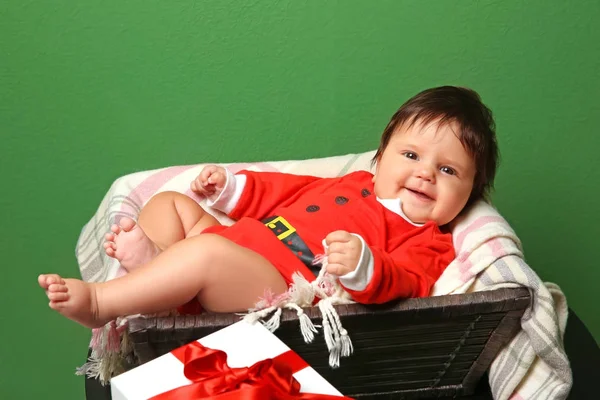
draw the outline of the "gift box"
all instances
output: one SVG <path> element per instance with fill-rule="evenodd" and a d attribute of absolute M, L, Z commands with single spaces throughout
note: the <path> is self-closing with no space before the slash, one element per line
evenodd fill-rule
<path fill-rule="evenodd" d="M 264 399 L 345 399 L 341 393 L 320 375 L 284 343 L 259 323 L 240 321 L 177 349 L 115 377 L 111 381 L 112 400 L 155 399 L 234 399 L 241 398 Z"/>

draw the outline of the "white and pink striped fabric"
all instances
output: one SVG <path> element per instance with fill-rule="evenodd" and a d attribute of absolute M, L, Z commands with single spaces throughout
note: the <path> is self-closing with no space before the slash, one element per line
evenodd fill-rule
<path fill-rule="evenodd" d="M 563 346 L 563 336 L 567 319 L 567 306 L 565 297 L 559 287 L 551 283 L 544 283 L 524 260 L 520 241 L 505 219 L 489 204 L 479 202 L 453 224 L 453 239 L 457 256 L 440 277 L 433 288 L 432 295 L 456 294 L 507 287 L 525 286 L 532 293 L 532 304 L 521 319 L 521 329 L 508 345 L 503 348 L 493 362 L 489 372 L 489 380 L 495 399 L 566 399 L 572 385 L 572 375 L 570 365 Z"/>
<path fill-rule="evenodd" d="M 511 286 L 524 286 L 530 289 L 533 297 L 532 306 L 526 312 L 522 320 L 522 329 L 495 359 L 489 372 L 489 379 L 495 399 L 565 399 L 572 384 L 571 370 L 563 348 L 562 338 L 566 324 L 567 310 L 565 297 L 556 285 L 543 282 L 524 261 L 519 239 L 509 225 L 492 206 L 482 202 L 475 205 L 457 221 L 453 229 L 454 240 L 457 256 L 435 285 L 432 295 L 462 293 Z M 104 236 L 111 224 L 116 223 L 124 216 L 136 219 L 142 206 L 156 193 L 171 190 L 185 193 L 205 206 L 205 200 L 190 192 L 189 185 L 205 164 L 184 166 L 177 166 L 131 174 L 118 179 L 112 185 L 92 218 L 83 228 L 76 247 L 76 255 L 83 279 L 92 282 L 106 281 L 125 273 L 116 260 L 105 255 L 103 248 Z M 370 170 L 374 150 L 363 153 L 315 159 L 252 163 L 221 164 L 234 172 L 244 169 L 259 171 L 273 171 L 329 177 L 339 176 L 358 170 Z M 106 382 L 120 371 L 117 360 L 124 355 L 122 347 L 106 345 L 111 342 L 111 328 L 126 323 L 126 317 L 95 333 L 92 360 L 80 372 L 95 376 Z M 234 223 L 226 215 L 214 210 L 207 210 L 223 224 Z"/>

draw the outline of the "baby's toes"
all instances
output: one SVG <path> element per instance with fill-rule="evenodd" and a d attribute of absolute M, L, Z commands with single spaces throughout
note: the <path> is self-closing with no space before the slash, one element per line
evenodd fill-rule
<path fill-rule="evenodd" d="M 48 287 L 48 285 L 46 283 L 46 275 L 42 274 L 38 276 L 38 282 L 39 286 L 46 290 Z"/>
<path fill-rule="evenodd" d="M 60 311 L 60 310 L 64 309 L 67 304 L 65 301 L 58 301 L 50 300 L 49 303 L 49 307 L 54 310 Z"/>
<path fill-rule="evenodd" d="M 110 229 L 113 233 L 118 235 L 121 231 L 121 227 L 119 225 L 115 224 L 113 224 Z"/>
<path fill-rule="evenodd" d="M 123 231 L 127 232 L 131 231 L 136 224 L 136 222 L 132 219 L 128 217 L 123 217 L 119 222 L 120 226 Z"/>
<path fill-rule="evenodd" d="M 51 284 L 48 288 L 48 292 L 57 293 L 63 293 L 68 292 L 68 287 L 64 284 L 64 280 L 62 284 L 57 283 L 53 284 Z"/>
<path fill-rule="evenodd" d="M 48 291 L 48 297 L 51 302 L 60 302 L 65 301 L 69 299 L 69 293 L 65 291 L 66 292 L 52 292 Z"/>
<path fill-rule="evenodd" d="M 51 274 L 47 280 L 47 282 L 49 286 L 53 284 L 65 285 L 65 282 L 62 277 L 56 274 Z"/>
<path fill-rule="evenodd" d="M 110 250 L 108 249 L 115 251 L 116 249 L 116 243 L 114 242 L 105 242 L 103 246 L 105 250 Z"/>
<path fill-rule="evenodd" d="M 47 290 L 51 284 L 60 284 L 64 285 L 64 281 L 59 275 L 55 274 L 43 274 L 38 277 L 38 282 L 42 288 L 46 289 Z"/>
<path fill-rule="evenodd" d="M 112 233 L 108 233 L 106 234 L 105 235 L 105 240 L 108 242 L 114 242 L 116 236 L 114 236 L 116 235 Z"/>

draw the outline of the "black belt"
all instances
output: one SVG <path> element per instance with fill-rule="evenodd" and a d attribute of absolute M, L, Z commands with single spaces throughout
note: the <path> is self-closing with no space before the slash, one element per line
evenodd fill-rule
<path fill-rule="evenodd" d="M 281 216 L 273 216 L 260 221 L 275 234 L 277 238 L 293 252 L 300 260 L 304 264 L 317 276 L 321 268 L 321 264 L 313 264 L 314 255 L 298 234 L 293 226 Z"/>

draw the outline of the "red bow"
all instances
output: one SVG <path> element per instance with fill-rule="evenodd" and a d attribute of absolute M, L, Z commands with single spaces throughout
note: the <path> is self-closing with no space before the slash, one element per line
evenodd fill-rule
<path fill-rule="evenodd" d="M 350 400 L 350 398 L 337 396 L 318 394 L 300 393 L 300 383 L 291 375 L 309 366 L 297 354 L 290 350 L 272 359 L 262 360 L 249 367 L 237 368 L 232 368 L 227 365 L 227 356 L 225 352 L 208 348 L 195 341 L 172 352 L 184 365 L 184 374 L 186 378 L 193 382 L 189 385 L 177 388 L 152 397 L 153 400 L 171 400 L 194 399 L 227 400 L 233 399 L 252 400 L 291 400 L 295 399 L 308 400 Z"/>

